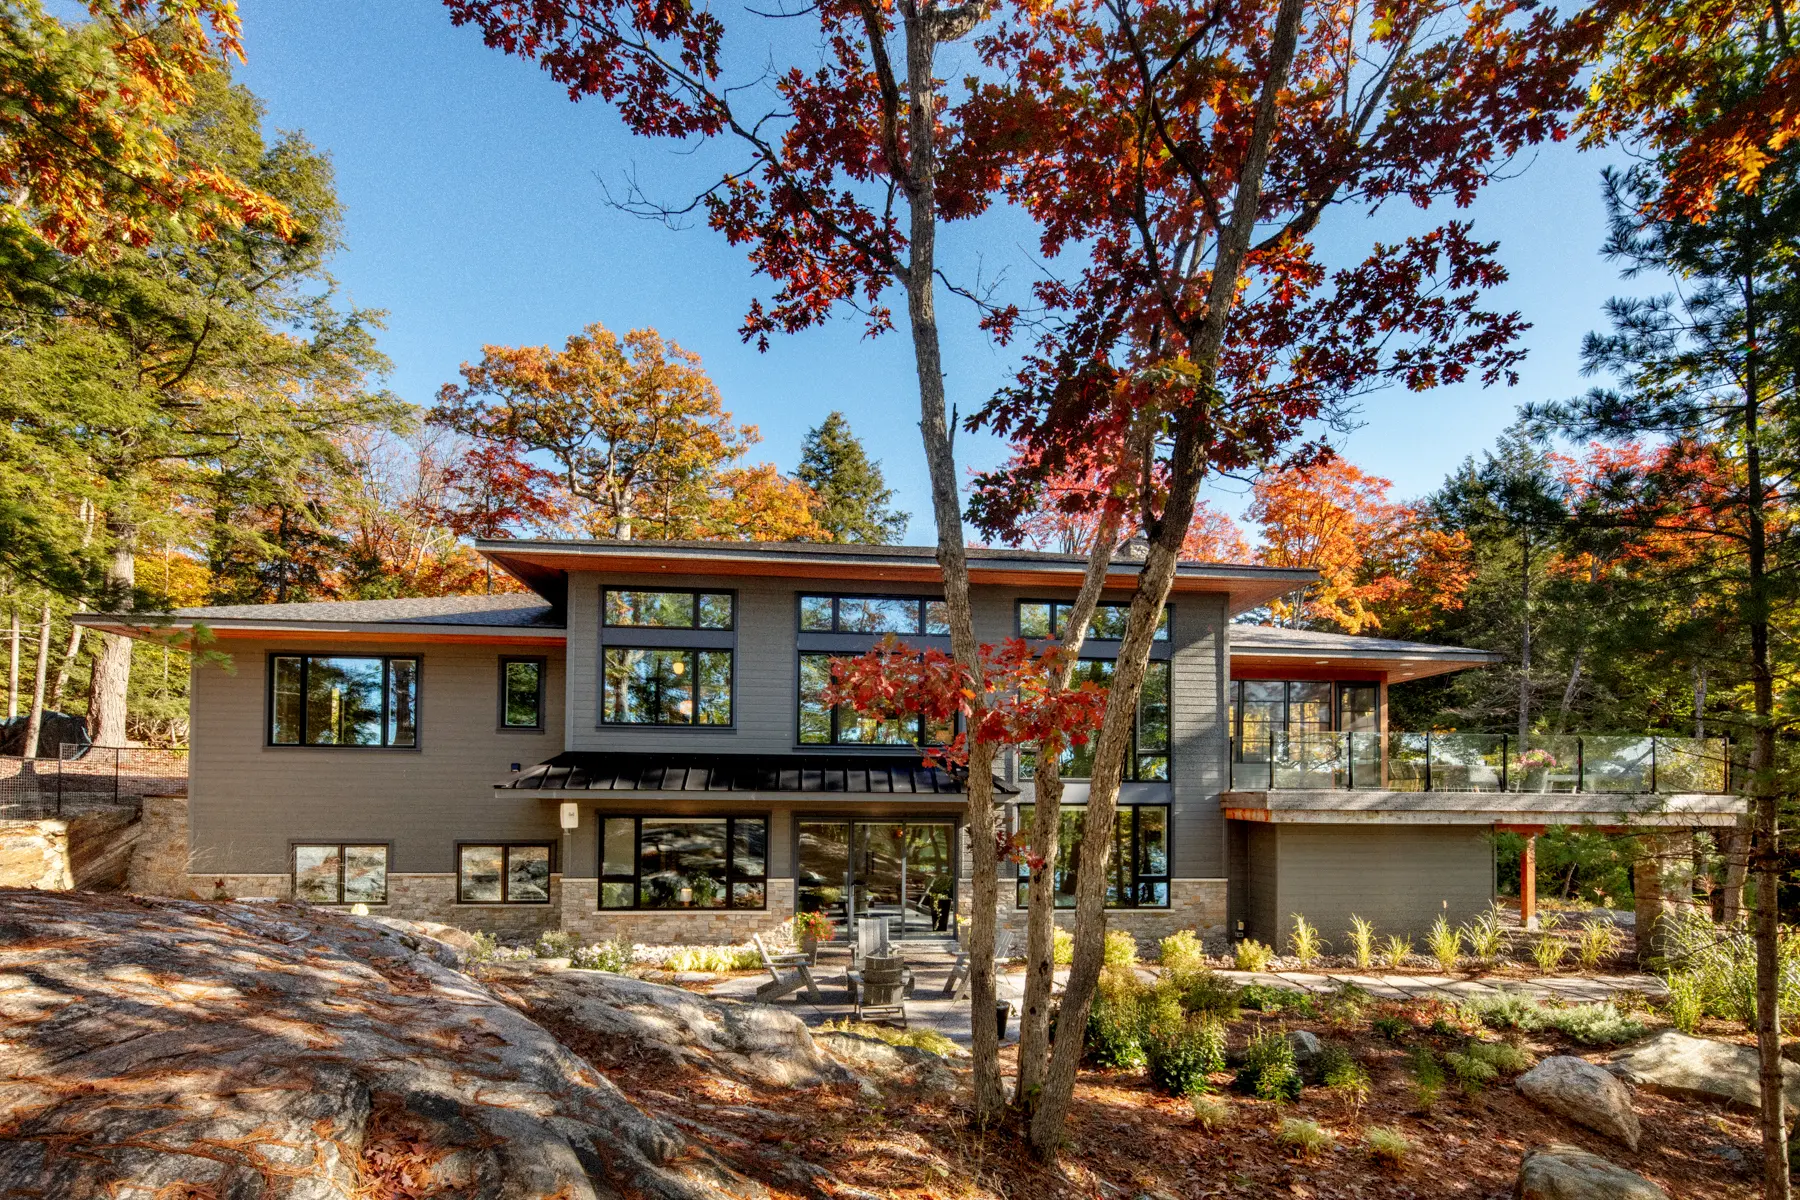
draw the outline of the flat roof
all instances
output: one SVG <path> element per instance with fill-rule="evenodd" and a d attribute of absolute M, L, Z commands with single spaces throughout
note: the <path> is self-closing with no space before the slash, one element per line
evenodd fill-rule
<path fill-rule="evenodd" d="M 668 576 L 750 576 L 891 583 L 943 583 L 934 547 L 815 543 L 652 540 L 476 539 L 474 548 L 534 591 L 559 606 L 565 603 L 568 572 L 609 570 Z M 1317 572 L 1306 568 L 1281 568 L 1242 564 L 1183 562 L 1177 566 L 1173 592 L 1225 594 L 1229 614 L 1246 611 L 1317 580 Z M 1086 555 L 972 546 L 967 552 L 971 579 L 975 584 L 1077 589 L 1086 569 Z M 1144 561 L 1127 555 L 1115 556 L 1108 570 L 1108 587 L 1133 588 Z"/>
<path fill-rule="evenodd" d="M 1228 627 L 1231 666 L 1283 670 L 1298 666 L 1326 667 L 1336 670 L 1363 668 L 1383 672 L 1397 682 L 1427 677 L 1504 661 L 1504 656 L 1490 651 L 1369 636 L 1234 623 Z"/>
<path fill-rule="evenodd" d="M 559 794 L 571 792 L 704 793 L 770 793 L 963 795 L 965 774 L 926 765 L 918 754 L 707 754 L 569 751 L 495 784 L 496 790 Z M 997 794 L 1017 795 L 1017 789 L 994 777 Z"/>
<path fill-rule="evenodd" d="M 81 626 L 133 637 L 188 634 L 201 625 L 219 639 L 280 636 L 293 640 L 372 641 L 416 640 L 423 641 L 494 642 L 523 645 L 560 645 L 567 639 L 561 612 L 536 595 L 515 592 L 491 595 L 186 607 L 163 613 L 82 613 L 73 618 Z"/>
<path fill-rule="evenodd" d="M 1286 789 L 1226 791 L 1219 799 L 1227 819 L 1279 824 L 1472 824 L 1537 827 L 1590 826 L 1608 828 L 1730 826 L 1747 810 L 1747 800 L 1734 794 L 1688 793 L 1558 793 Z"/>

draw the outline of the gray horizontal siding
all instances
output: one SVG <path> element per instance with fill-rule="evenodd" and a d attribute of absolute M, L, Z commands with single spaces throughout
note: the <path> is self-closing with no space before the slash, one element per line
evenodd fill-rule
<path fill-rule="evenodd" d="M 1373 922 L 1379 935 L 1398 934 L 1419 939 L 1441 914 L 1454 926 L 1480 915 L 1493 897 L 1493 849 L 1487 828 L 1450 826 L 1332 826 L 1286 825 L 1270 827 L 1279 834 L 1279 910 L 1274 916 L 1283 948 L 1295 913 L 1304 915 L 1336 949 L 1346 947 L 1350 915 L 1355 914 Z"/>
<path fill-rule="evenodd" d="M 404 872 L 453 871 L 455 843 L 460 840 L 556 839 L 555 805 L 536 798 L 496 801 L 491 785 L 508 774 L 511 762 L 532 763 L 561 752 L 565 685 L 560 652 L 397 642 L 381 652 L 420 657 L 419 749 L 268 747 L 266 726 L 268 651 L 296 649 L 291 643 L 230 641 L 231 670 L 215 664 L 196 664 L 191 691 L 190 819 L 195 873 L 286 873 L 290 842 L 363 840 L 393 843 L 392 870 Z M 503 654 L 542 654 L 547 660 L 545 732 L 534 733 L 497 730 L 498 663 Z M 310 644 L 302 652 L 330 654 L 329 644 Z"/>

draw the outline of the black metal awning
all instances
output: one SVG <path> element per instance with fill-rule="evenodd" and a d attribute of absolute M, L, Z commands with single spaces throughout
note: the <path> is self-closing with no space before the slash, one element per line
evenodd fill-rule
<path fill-rule="evenodd" d="M 564 791 L 727 793 L 742 792 L 845 794 L 963 795 L 966 773 L 925 765 L 919 757 L 869 754 L 790 755 L 639 753 L 570 751 L 564 753 L 498 783 L 497 789 Z M 1014 796 L 1018 791 L 995 776 L 996 793 Z"/>

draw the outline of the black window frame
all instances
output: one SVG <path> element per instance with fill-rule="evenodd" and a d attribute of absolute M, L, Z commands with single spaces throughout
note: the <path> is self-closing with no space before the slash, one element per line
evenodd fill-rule
<path fill-rule="evenodd" d="M 376 751 L 419 751 L 423 742 L 422 698 L 423 694 L 423 655 L 414 653 L 386 654 L 363 652 L 325 652 L 280 650 L 268 652 L 266 657 L 265 720 L 265 748 L 278 749 Z M 300 736 L 304 738 L 307 725 L 306 707 L 311 659 L 354 659 L 378 661 L 382 662 L 381 709 L 380 726 L 383 740 L 378 743 L 357 744 L 337 743 L 279 742 L 275 740 L 276 700 L 275 691 L 276 661 L 288 658 L 299 658 L 302 664 L 300 692 L 301 708 L 299 724 Z M 413 665 L 413 740 L 411 744 L 393 744 L 386 741 L 390 717 L 391 665 L 395 661 L 410 661 Z"/>
<path fill-rule="evenodd" d="M 1137 783 L 1173 783 L 1175 760 L 1173 753 L 1174 724 L 1173 667 L 1170 659 L 1152 659 L 1147 662 L 1146 671 L 1161 670 L 1165 675 L 1164 692 L 1166 709 L 1167 743 L 1159 750 L 1145 750 L 1142 744 L 1143 704 L 1142 690 L 1132 724 L 1132 740 L 1125 767 L 1121 772 L 1121 781 Z M 1035 747 L 1021 747 L 1017 756 L 1019 780 L 1035 779 Z M 1144 773 L 1144 764 L 1147 759 L 1161 759 L 1164 765 L 1162 775 Z M 1116 659 L 1100 656 L 1083 656 L 1078 663 L 1116 663 Z M 1064 773 L 1064 779 L 1084 779 L 1092 776 Z"/>
<path fill-rule="evenodd" d="M 735 633 L 738 596 L 736 589 L 720 588 L 690 588 L 655 586 L 633 587 L 602 586 L 600 590 L 600 625 L 606 629 L 657 630 L 677 630 L 710 633 Z M 617 624 L 609 621 L 607 596 L 615 592 L 649 593 L 687 595 L 694 598 L 694 623 L 687 625 L 657 625 Z M 730 622 L 725 626 L 708 626 L 699 624 L 699 598 L 706 595 L 725 596 L 730 602 Z"/>
<path fill-rule="evenodd" d="M 1062 635 L 1060 613 L 1073 607 L 1072 601 L 1037 598 L 1021 598 L 1014 602 L 1014 635 L 1039 640 L 1059 639 Z M 1028 635 L 1023 632 L 1022 609 L 1027 605 L 1049 605 L 1050 634 L 1046 635 Z M 1153 643 L 1170 644 L 1173 639 L 1173 605 L 1164 604 L 1162 620 L 1152 639 Z M 1101 601 L 1096 606 L 1096 616 L 1100 609 L 1129 610 L 1130 601 Z M 1123 639 L 1097 637 L 1090 632 L 1083 642 L 1115 642 Z"/>
<path fill-rule="evenodd" d="M 1159 800 L 1140 802 L 1120 802 L 1115 808 L 1115 821 L 1129 811 L 1131 815 L 1130 856 L 1132 876 L 1126 890 L 1130 898 L 1127 902 L 1106 904 L 1109 910 L 1137 909 L 1164 910 L 1172 908 L 1173 802 Z M 1165 869 L 1160 875 L 1141 871 L 1142 853 L 1142 823 L 1139 812 L 1149 809 L 1162 809 L 1163 819 Z M 1020 871 L 1015 880 L 1015 908 L 1021 910 L 1028 908 L 1029 873 Z M 1014 828 L 1019 836 L 1029 835 L 1029 823 L 1025 814 L 1035 806 L 1028 802 L 1013 806 Z M 1144 903 L 1139 899 L 1145 885 L 1162 885 L 1164 900 L 1159 903 Z M 1087 805 L 1063 803 L 1062 809 L 1085 812 Z M 1067 851 L 1067 841 L 1059 838 L 1059 855 Z M 1066 911 L 1075 907 L 1072 899 L 1068 905 L 1056 905 L 1057 910 Z M 1051 864 L 1050 869 L 1054 880 L 1055 864 Z"/>
<path fill-rule="evenodd" d="M 947 620 L 943 633 L 930 633 L 929 604 L 947 604 L 945 596 L 904 593 L 809 592 L 798 593 L 796 597 L 795 618 L 796 631 L 803 635 L 839 635 L 877 639 L 887 636 L 948 638 L 949 634 Z M 913 631 L 883 631 L 848 630 L 841 628 L 841 601 L 898 601 L 915 603 L 917 619 Z M 831 628 L 827 630 L 809 629 L 804 624 L 805 602 L 810 599 L 825 599 L 831 601 Z"/>
<path fill-rule="evenodd" d="M 641 729 L 719 731 L 734 729 L 736 724 L 735 692 L 737 679 L 734 646 L 680 645 L 645 645 L 614 643 L 600 646 L 600 663 L 598 727 L 612 729 Z M 698 665 L 696 656 L 702 653 L 727 655 L 729 662 L 729 682 L 726 692 L 728 720 L 721 722 L 622 721 L 611 718 L 608 691 L 608 658 L 615 651 L 683 654 L 689 657 L 687 670 L 695 680 L 694 702 L 696 718 L 699 710 Z M 660 711 L 662 707 L 660 693 L 655 707 Z"/>
<path fill-rule="evenodd" d="M 393 845 L 391 841 L 376 839 L 316 840 L 294 839 L 288 843 L 288 859 L 290 882 L 290 897 L 295 900 L 326 907 L 348 907 L 358 903 L 381 906 L 391 903 L 390 877 L 393 871 Z M 299 877 L 297 854 L 301 848 L 335 848 L 338 858 L 338 900 L 326 902 L 302 898 L 298 893 Z M 384 855 L 382 878 L 384 883 L 380 900 L 347 900 L 343 898 L 346 876 L 346 849 L 350 847 L 378 847 L 382 848 Z"/>
<path fill-rule="evenodd" d="M 546 731 L 545 714 L 547 691 L 547 660 L 545 656 L 522 655 L 501 655 L 498 662 L 497 728 L 500 732 L 513 733 L 542 733 Z M 507 721 L 507 675 L 509 665 L 527 663 L 535 665 L 538 671 L 537 681 L 536 720 L 533 725 L 514 725 Z"/>
<path fill-rule="evenodd" d="M 724 814 L 596 810 L 596 840 L 597 910 L 605 912 L 706 913 L 767 911 L 769 906 L 768 887 L 773 824 L 772 813 L 762 812 Z M 642 905 L 643 849 L 643 821 L 665 820 L 724 821 L 726 862 L 725 891 L 726 905 L 714 908 L 653 908 Z M 617 873 L 608 874 L 605 869 L 606 821 L 633 820 L 633 872 L 628 876 Z M 741 820 L 762 822 L 764 829 L 763 872 L 752 875 L 735 870 L 736 823 Z M 761 883 L 762 904 L 755 906 L 733 904 L 736 885 L 741 883 Z M 630 883 L 632 902 L 629 906 L 605 904 L 605 895 L 607 883 Z"/>
<path fill-rule="evenodd" d="M 1373 714 L 1376 730 L 1367 732 L 1379 733 L 1383 717 L 1384 702 L 1379 681 L 1368 679 L 1308 679 L 1255 677 L 1251 678 L 1233 678 L 1229 681 L 1227 698 L 1228 734 L 1232 749 L 1232 762 L 1257 764 L 1266 761 L 1268 747 L 1262 747 L 1263 758 L 1245 758 L 1246 754 L 1257 749 L 1246 744 L 1242 728 L 1245 711 L 1243 698 L 1245 684 L 1281 684 L 1283 688 L 1282 719 L 1275 728 L 1285 735 L 1293 733 L 1293 686 L 1297 684 L 1326 685 L 1331 688 L 1330 714 L 1332 734 L 1343 732 L 1343 701 L 1345 690 L 1364 687 L 1373 691 L 1375 698 Z"/>
<path fill-rule="evenodd" d="M 803 748 L 834 747 L 850 747 L 872 751 L 917 751 L 923 747 L 946 744 L 929 740 L 926 717 L 919 713 L 914 719 L 914 739 L 909 742 L 884 742 L 846 741 L 841 738 L 840 713 L 847 705 L 839 704 L 830 706 L 831 741 L 805 741 L 802 713 L 805 702 L 805 676 L 808 658 L 828 660 L 854 658 L 854 654 L 844 652 L 803 650 L 797 654 L 795 685 L 795 746 Z M 960 728 L 962 724 L 960 715 L 954 726 Z"/>
<path fill-rule="evenodd" d="M 520 848 L 543 849 L 548 851 L 549 876 L 553 880 L 558 872 L 558 847 L 555 841 L 499 841 L 467 839 L 457 841 L 454 846 L 457 904 L 487 906 L 546 906 L 552 903 L 550 880 L 546 881 L 546 896 L 540 900 L 515 900 L 510 897 L 510 860 L 512 850 Z M 466 848 L 498 849 L 502 850 L 501 881 L 501 900 L 473 900 L 465 896 L 462 855 Z"/>

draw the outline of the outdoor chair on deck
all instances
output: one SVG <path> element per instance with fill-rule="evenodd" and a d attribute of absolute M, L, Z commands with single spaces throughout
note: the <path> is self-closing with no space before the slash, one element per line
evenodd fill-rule
<path fill-rule="evenodd" d="M 759 986 L 754 998 L 759 1002 L 772 1003 L 804 987 L 808 1001 L 816 1004 L 823 1003 L 823 995 L 812 978 L 809 957 L 803 953 L 770 954 L 759 935 L 752 935 L 752 940 L 758 951 L 764 966 L 770 973 L 771 981 Z"/>
<path fill-rule="evenodd" d="M 969 995 L 970 979 L 970 952 L 964 947 L 958 953 L 943 989 L 944 996 L 954 999 L 967 999 Z M 1004 933 L 997 933 L 995 947 L 995 965 L 1012 955 L 1012 935 Z"/>

